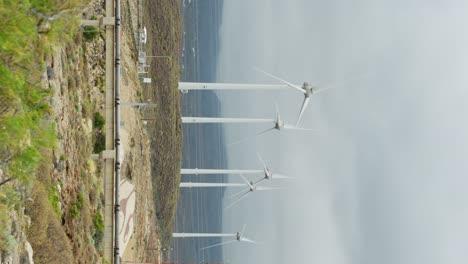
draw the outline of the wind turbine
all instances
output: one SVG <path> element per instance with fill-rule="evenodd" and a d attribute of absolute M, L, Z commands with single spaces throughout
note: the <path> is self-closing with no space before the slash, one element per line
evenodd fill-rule
<path fill-rule="evenodd" d="M 274 119 L 270 119 L 248 118 L 228 118 L 206 117 L 181 117 L 182 121 L 182 123 L 274 123 L 277 121 Z"/>
<path fill-rule="evenodd" d="M 229 118 L 207 117 L 182 117 L 182 123 L 273 123 L 273 127 L 270 128 L 256 135 L 262 134 L 274 129 L 281 130 L 285 129 L 286 130 L 298 130 L 313 131 L 315 130 L 305 128 L 301 128 L 284 122 L 280 115 L 279 110 L 275 103 L 276 111 L 276 115 L 275 119 L 269 119 L 247 118 Z"/>
<path fill-rule="evenodd" d="M 202 250 L 219 246 L 231 243 L 238 241 L 239 242 L 246 242 L 250 243 L 259 244 L 258 243 L 244 236 L 246 225 L 244 224 L 242 231 L 235 233 L 173 233 L 173 237 L 175 238 L 202 237 L 233 237 L 234 239 L 227 241 L 208 246 L 208 247 L 201 248 L 200 250 Z"/>
<path fill-rule="evenodd" d="M 304 94 L 304 98 L 299 115 L 296 122 L 296 126 L 298 126 L 302 116 L 310 100 L 310 96 L 324 91 L 330 88 L 326 88 L 318 89 L 317 87 L 313 86 L 306 82 L 304 82 L 301 86 L 293 84 L 281 78 L 262 70 L 258 68 L 254 67 L 254 69 L 265 74 L 266 75 L 270 77 L 280 81 L 284 83 L 288 86 L 297 90 Z"/>
<path fill-rule="evenodd" d="M 191 90 L 269 90 L 288 89 L 288 85 L 283 85 L 261 84 L 246 84 L 224 83 L 205 83 L 183 82 L 179 82 L 179 89 L 182 93 L 186 93 Z"/>
<path fill-rule="evenodd" d="M 246 191 L 244 190 L 237 193 L 231 196 L 232 197 L 234 197 L 238 195 L 243 193 L 243 195 L 235 201 L 223 209 L 227 209 L 231 207 L 241 200 L 248 196 L 251 193 L 257 191 L 275 190 L 282 189 L 280 188 L 268 187 L 258 186 L 256 186 L 266 178 L 263 178 L 255 183 L 253 181 L 249 181 L 241 175 L 240 175 L 246 183 L 248 185 L 249 189 Z"/>
<path fill-rule="evenodd" d="M 292 125 L 284 122 L 284 121 L 281 117 L 278 106 L 275 102 L 276 117 L 274 121 L 274 126 L 266 130 L 259 132 L 253 136 L 257 136 L 271 131 L 275 129 L 279 131 L 282 130 L 289 130 L 308 131 L 317 131 L 317 130 L 305 128 L 297 127 L 296 125 Z M 231 145 L 237 144 L 249 139 L 251 137 L 249 137 L 230 143 L 228 144 Z"/>
<path fill-rule="evenodd" d="M 230 169 L 197 169 L 199 168 L 191 169 L 181 169 L 181 175 L 188 175 L 190 174 L 195 175 L 204 174 L 208 175 L 229 174 L 262 174 L 265 176 L 259 181 L 263 181 L 265 179 L 270 179 L 274 178 L 283 179 L 293 179 L 290 177 L 279 174 L 273 174 L 273 172 L 268 168 L 263 160 L 258 153 L 257 154 L 261 161 L 263 166 L 263 169 L 252 170 Z"/>
<path fill-rule="evenodd" d="M 205 188 L 227 187 L 244 187 L 247 186 L 243 183 L 217 183 L 197 182 L 181 182 L 180 185 L 181 188 Z"/>

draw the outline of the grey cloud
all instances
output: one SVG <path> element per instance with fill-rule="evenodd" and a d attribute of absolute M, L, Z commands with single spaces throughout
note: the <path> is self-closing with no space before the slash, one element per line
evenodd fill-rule
<path fill-rule="evenodd" d="M 254 155 L 259 150 L 277 171 L 300 178 L 289 185 L 287 191 L 253 195 L 226 214 L 225 230 L 232 230 L 247 222 L 251 236 L 265 242 L 265 246 L 233 245 L 224 249 L 227 257 L 237 263 L 463 263 L 467 261 L 468 221 L 467 196 L 465 189 L 467 182 L 468 127 L 465 121 L 468 108 L 468 76 L 465 72 L 468 65 L 468 35 L 465 26 L 468 22 L 465 15 L 467 4 L 463 1 L 370 1 L 267 1 L 227 0 L 225 5 L 218 74 L 218 81 L 270 83 L 276 82 L 250 69 L 255 65 L 297 83 L 307 81 L 322 85 L 348 80 L 345 84 L 313 98 L 303 120 L 303 126 L 321 129 L 320 134 L 288 133 L 275 133 L 229 148 L 229 166 L 251 168 L 259 165 Z M 284 118 L 293 122 L 298 113 L 302 96 L 293 90 L 284 92 L 218 93 L 223 101 L 223 114 L 229 116 L 271 117 L 274 110 L 273 101 L 278 100 Z M 265 127 L 232 125 L 227 128 L 227 141 L 250 135 Z"/>

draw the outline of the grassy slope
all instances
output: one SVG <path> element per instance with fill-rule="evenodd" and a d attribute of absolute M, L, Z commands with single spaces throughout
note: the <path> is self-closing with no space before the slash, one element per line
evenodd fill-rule
<path fill-rule="evenodd" d="M 163 245 L 168 245 L 171 240 L 171 235 L 179 194 L 180 170 L 182 155 L 182 130 L 180 116 L 181 112 L 180 95 L 178 90 L 179 72 L 179 47 L 181 35 L 181 22 L 179 1 L 170 0 L 160 0 L 156 1 L 146 1 L 145 6 L 146 13 L 144 17 L 148 31 L 149 41 L 147 49 L 148 55 L 158 55 L 171 56 L 170 60 L 165 58 L 153 59 L 151 65 L 150 72 L 153 82 L 150 89 L 146 89 L 144 98 L 150 98 L 159 105 L 152 114 L 148 114 L 147 118 L 155 118 L 155 121 L 150 123 L 149 130 L 153 152 L 152 158 L 153 182 L 155 193 L 156 212 L 161 230 L 161 237 Z"/>
<path fill-rule="evenodd" d="M 78 27 L 78 19 L 58 20 L 50 21 L 50 31 L 46 34 L 39 34 L 37 28 L 43 19 L 31 12 L 37 12 L 49 15 L 57 14 L 64 8 L 70 8 L 78 6 L 79 2 L 68 3 L 59 5 L 54 0 L 19 0 L 0 0 L 0 29 L 0 61 L 0 124 L 2 128 L 0 132 L 0 168 L 3 172 L 3 180 L 10 181 L 0 186 L 0 217 L 0 250 L 8 250 L 12 245 L 3 242 L 12 240 L 5 231 L 7 211 L 21 207 L 21 200 L 30 195 L 31 183 L 35 183 L 34 175 L 39 164 L 43 159 L 41 152 L 54 146 L 55 142 L 55 134 L 54 125 L 49 119 L 50 107 L 47 101 L 51 93 L 40 85 L 41 75 L 45 71 L 44 57 L 54 44 L 59 42 L 58 36 L 66 30 Z M 71 35 L 64 34 L 59 37 L 70 41 Z"/>
<path fill-rule="evenodd" d="M 69 131 L 78 131 L 72 136 L 84 149 L 75 149 L 81 159 L 72 161 L 73 167 L 82 169 L 69 172 L 66 164 L 66 173 L 68 177 L 74 177 L 79 184 L 66 192 L 61 198 L 57 191 L 57 179 L 53 179 L 50 165 L 55 162 L 53 152 L 57 151 L 55 126 L 50 105 L 52 89 L 42 86 L 41 79 L 46 69 L 45 57 L 55 56 L 53 47 L 63 47 L 66 52 L 64 59 L 64 76 L 69 79 L 67 84 L 62 83 L 60 89 L 70 89 L 69 99 L 71 112 L 74 120 L 89 118 L 94 109 L 90 109 L 89 97 L 78 101 L 77 91 L 83 91 L 86 85 L 82 76 L 74 73 L 82 72 L 83 60 L 78 14 L 88 0 L 0 0 L 0 44 L 0 127 L 0 169 L 4 172 L 0 181 L 11 178 L 11 181 L 0 186 L 0 250 L 9 251 L 15 244 L 6 229 L 8 211 L 16 210 L 22 220 L 21 208 L 26 205 L 26 214 L 31 217 L 31 226 L 26 233 L 34 251 L 34 259 L 36 263 L 73 263 L 75 255 L 75 261 L 97 262 L 98 256 L 91 237 L 100 223 L 95 221 L 101 216 L 96 210 L 96 194 L 92 195 L 90 191 L 96 188 L 90 182 L 95 175 L 89 175 L 85 169 L 91 150 L 91 141 L 81 132 L 83 129 L 71 126 Z M 44 22 L 42 16 L 51 16 L 59 14 L 58 18 L 50 22 L 50 30 L 42 34 L 38 33 L 38 25 Z M 62 162 L 69 164 L 65 154 Z M 57 207 L 60 201 L 62 208 Z M 77 210 L 72 210 L 74 205 Z"/>

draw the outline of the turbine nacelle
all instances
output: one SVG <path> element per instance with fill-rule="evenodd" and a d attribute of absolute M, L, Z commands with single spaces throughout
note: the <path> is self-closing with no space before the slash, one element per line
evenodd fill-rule
<path fill-rule="evenodd" d="M 241 231 L 231 235 L 235 235 L 234 236 L 234 239 L 216 244 L 201 248 L 200 250 L 204 250 L 228 244 L 238 242 L 246 242 L 255 244 L 259 244 L 259 243 L 244 236 L 246 225 L 244 224 L 242 231 Z M 229 236 L 231 236 L 230 234 L 226 234 Z M 224 235 L 223 233 L 222 235 Z"/>
<path fill-rule="evenodd" d="M 305 110 L 306 109 L 310 99 L 310 96 L 315 93 L 321 92 L 327 89 L 318 89 L 307 82 L 305 82 L 300 86 L 301 85 L 296 85 L 285 80 L 279 77 L 267 72 L 257 68 L 253 68 L 256 70 L 265 74 L 266 75 L 283 83 L 289 87 L 301 92 L 304 96 L 304 98 L 300 111 L 299 115 L 296 122 L 296 126 L 298 126 Z"/>
<path fill-rule="evenodd" d="M 265 167 L 264 170 L 264 178 L 267 179 L 271 179 L 273 177 L 273 173 L 271 171 L 268 167 Z"/>
<path fill-rule="evenodd" d="M 304 82 L 302 86 L 302 87 L 304 91 L 304 95 L 306 99 L 315 93 L 319 91 L 319 89 L 315 86 L 313 86 L 306 82 Z"/>

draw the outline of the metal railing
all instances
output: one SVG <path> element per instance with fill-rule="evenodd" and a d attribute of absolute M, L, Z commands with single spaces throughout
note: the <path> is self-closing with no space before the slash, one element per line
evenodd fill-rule
<path fill-rule="evenodd" d="M 120 195 L 119 193 L 120 189 L 120 176 L 121 170 L 120 143 L 120 74 L 121 70 L 120 63 L 120 29 L 121 24 L 120 11 L 120 0 L 115 0 L 115 70 L 114 74 L 115 110 L 115 121 L 114 125 L 115 129 L 115 179 L 114 218 L 114 264 L 120 264 L 119 231 L 119 223 L 120 201 L 119 199 Z"/>

